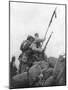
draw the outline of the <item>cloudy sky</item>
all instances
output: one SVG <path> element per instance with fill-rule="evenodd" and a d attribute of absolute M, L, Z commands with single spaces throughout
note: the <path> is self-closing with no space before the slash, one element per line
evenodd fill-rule
<path fill-rule="evenodd" d="M 54 32 L 48 44 L 46 51 L 46 53 L 48 57 L 51 56 L 57 57 L 61 54 L 65 53 L 65 6 L 61 5 L 57 5 L 45 4 L 39 4 L 25 3 L 21 3 L 11 2 L 10 5 L 10 39 L 11 37 L 10 42 L 10 56 L 13 57 L 11 56 L 15 55 L 17 59 L 20 53 L 21 53 L 20 48 L 20 46 L 23 41 L 24 40 L 26 39 L 28 35 L 34 35 L 34 33 L 38 32 L 40 36 L 40 38 L 44 38 L 45 33 L 47 29 L 48 25 L 52 15 L 55 8 L 57 7 L 56 14 L 57 14 L 57 18 L 55 18 L 57 19 L 53 18 L 53 21 L 50 27 L 46 37 L 46 41 L 44 42 L 44 46 L 49 36 L 52 31 Z"/>

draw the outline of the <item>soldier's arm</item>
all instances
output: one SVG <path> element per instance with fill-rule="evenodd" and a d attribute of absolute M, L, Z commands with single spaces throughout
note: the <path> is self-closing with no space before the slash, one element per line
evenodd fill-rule
<path fill-rule="evenodd" d="M 20 48 L 21 51 L 23 47 L 26 41 L 27 40 L 24 40 L 21 45 Z"/>
<path fill-rule="evenodd" d="M 37 48 L 35 44 L 33 44 L 35 43 L 31 44 L 30 48 L 33 48 L 31 49 L 37 51 L 42 52 L 42 49 L 41 48 Z"/>
<path fill-rule="evenodd" d="M 32 51 L 33 50 L 37 51 L 42 52 L 42 49 L 40 48 L 32 47 Z"/>
<path fill-rule="evenodd" d="M 44 42 L 46 40 L 44 39 L 39 39 L 35 40 L 35 42 Z"/>
<path fill-rule="evenodd" d="M 40 48 L 35 48 L 36 51 L 42 52 L 42 49 Z"/>

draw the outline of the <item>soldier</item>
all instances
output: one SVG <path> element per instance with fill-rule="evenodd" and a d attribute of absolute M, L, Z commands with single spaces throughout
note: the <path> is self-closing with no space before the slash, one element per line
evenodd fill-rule
<path fill-rule="evenodd" d="M 42 43 L 43 43 L 45 39 L 41 39 L 39 38 L 39 34 L 37 33 L 35 33 L 35 39 L 31 45 L 30 46 L 30 47 L 32 50 L 34 54 L 34 56 L 35 56 L 37 60 L 39 60 L 43 59 L 44 55 L 45 54 L 41 51 L 43 50 L 42 47 Z"/>
<path fill-rule="evenodd" d="M 31 59 L 32 49 L 31 50 L 30 46 L 34 40 L 34 37 L 33 37 L 29 35 L 27 38 L 27 40 L 24 40 L 22 44 L 21 45 L 20 49 L 22 52 L 21 58 L 25 56 L 27 57 L 27 62 L 25 62 L 29 64 L 32 63 L 28 61 Z M 20 63 L 20 67 L 21 69 L 22 60 Z M 31 66 L 30 64 L 29 66 Z"/>
<path fill-rule="evenodd" d="M 22 54 L 20 54 L 18 59 L 20 63 L 19 66 L 19 73 L 21 73 L 21 69 L 22 63 Z"/>
<path fill-rule="evenodd" d="M 12 58 L 12 60 L 10 64 L 10 69 L 11 75 L 12 77 L 18 73 L 16 72 L 17 70 L 15 63 L 15 59 L 16 59 L 14 55 Z"/>
<path fill-rule="evenodd" d="M 22 52 L 22 53 L 26 51 L 34 40 L 35 39 L 31 36 L 29 36 L 28 35 L 27 40 L 24 40 L 20 47 L 20 49 Z"/>
<path fill-rule="evenodd" d="M 39 34 L 37 33 L 35 33 L 35 43 L 37 44 L 37 48 L 42 47 L 42 44 L 45 40 L 45 38 L 41 39 L 39 38 Z"/>
<path fill-rule="evenodd" d="M 12 58 L 12 61 L 10 63 L 10 87 L 11 89 L 13 85 L 12 81 L 12 77 L 16 75 L 17 73 L 17 69 L 15 65 L 15 59 L 16 59 L 14 55 Z"/>
<path fill-rule="evenodd" d="M 32 43 L 30 47 L 33 48 L 31 49 L 37 51 L 42 52 L 42 43 L 43 43 L 45 39 L 41 39 L 39 38 L 39 34 L 37 33 L 35 33 L 35 39 L 33 43 Z"/>

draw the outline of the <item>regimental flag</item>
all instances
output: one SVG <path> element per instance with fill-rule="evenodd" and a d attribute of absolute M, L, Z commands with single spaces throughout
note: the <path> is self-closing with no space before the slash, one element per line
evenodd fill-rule
<path fill-rule="evenodd" d="M 56 17 L 56 7 L 53 13 L 50 21 L 48 27 L 49 28 L 52 22 L 54 15 L 56 19 L 57 15 Z"/>

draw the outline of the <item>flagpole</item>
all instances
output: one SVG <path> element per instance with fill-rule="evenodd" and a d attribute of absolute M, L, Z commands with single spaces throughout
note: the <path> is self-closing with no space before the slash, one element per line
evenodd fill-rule
<path fill-rule="evenodd" d="M 45 41 L 46 37 L 49 27 L 48 27 L 45 34 L 44 39 Z"/>
<path fill-rule="evenodd" d="M 56 7 L 53 13 L 48 26 L 44 37 L 44 42 L 46 38 L 46 35 L 52 22 L 52 20 L 55 14 L 55 18 L 56 16 Z"/>

